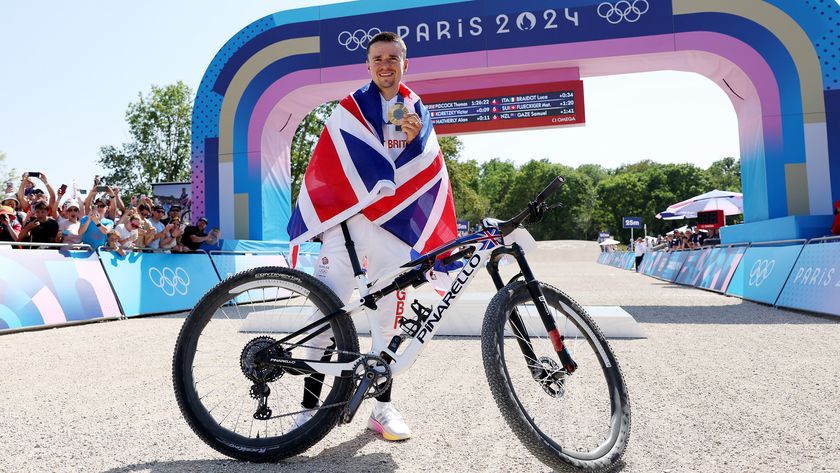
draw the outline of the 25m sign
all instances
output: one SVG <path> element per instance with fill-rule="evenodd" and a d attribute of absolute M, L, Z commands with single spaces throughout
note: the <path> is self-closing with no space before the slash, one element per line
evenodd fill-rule
<path fill-rule="evenodd" d="M 622 228 L 627 229 L 642 229 L 642 217 L 622 217 Z"/>

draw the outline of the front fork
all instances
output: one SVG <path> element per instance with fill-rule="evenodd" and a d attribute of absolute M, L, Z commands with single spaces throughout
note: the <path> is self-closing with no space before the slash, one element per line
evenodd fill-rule
<path fill-rule="evenodd" d="M 488 271 L 497 290 L 501 290 L 505 285 L 499 273 L 498 264 L 502 256 L 511 255 L 516 259 L 527 288 L 559 359 L 563 367 L 569 375 L 577 369 L 577 365 L 571 356 L 564 342 L 564 337 L 559 331 L 551 314 L 539 282 L 535 278 L 525 257 L 524 250 L 515 242 L 510 248 L 500 247 L 493 254 L 487 266 Z M 541 365 L 539 359 L 535 353 L 529 336 L 517 308 L 514 307 L 509 319 L 513 333 L 529 367 L 536 380 L 540 381 L 549 375 Z"/>

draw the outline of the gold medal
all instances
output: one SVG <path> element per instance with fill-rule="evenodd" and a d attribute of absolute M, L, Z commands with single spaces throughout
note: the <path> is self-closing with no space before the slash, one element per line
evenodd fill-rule
<path fill-rule="evenodd" d="M 388 122 L 398 127 L 402 124 L 404 117 L 409 113 L 409 109 L 402 102 L 397 102 L 389 108 L 388 113 Z"/>

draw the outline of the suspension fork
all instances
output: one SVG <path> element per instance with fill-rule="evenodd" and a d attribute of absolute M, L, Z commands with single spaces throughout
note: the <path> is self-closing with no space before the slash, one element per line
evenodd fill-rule
<path fill-rule="evenodd" d="M 551 314 L 539 282 L 535 278 L 525 257 L 524 252 L 516 242 L 509 248 L 502 247 L 494 252 L 487 267 L 489 273 L 497 289 L 505 287 L 498 270 L 498 262 L 504 254 L 513 255 L 519 266 L 528 291 L 563 367 L 569 373 L 573 373 L 577 368 L 577 364 L 572 358 L 564 342 L 564 337 L 560 332 Z M 537 376 L 534 366 L 538 360 L 518 310 L 515 307 L 509 317 L 511 327 L 528 365 L 532 367 L 532 373 Z M 544 371 L 541 367 L 537 370 L 541 376 Z"/>

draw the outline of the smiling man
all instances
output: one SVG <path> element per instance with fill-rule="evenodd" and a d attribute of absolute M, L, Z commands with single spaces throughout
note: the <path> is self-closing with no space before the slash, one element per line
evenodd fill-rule
<path fill-rule="evenodd" d="M 346 246 L 345 231 L 354 244 L 357 261 L 367 258 L 367 277 L 372 282 L 395 267 L 454 238 L 457 234 L 454 208 L 448 176 L 428 111 L 417 95 L 401 82 L 409 64 L 403 40 L 393 32 L 383 32 L 371 38 L 368 45 L 366 65 L 372 81 L 341 101 L 327 122 L 306 171 L 298 200 L 288 227 L 292 246 L 322 234 L 322 246 L 314 274 L 344 301 L 349 300 L 355 287 L 355 270 Z M 399 413 L 391 404 L 391 387 L 376 400 L 368 425 L 388 440 L 402 440 L 410 437 L 410 430 Z M 397 304 L 398 293 L 377 301 L 376 319 L 379 327 L 372 327 L 372 336 L 382 336 L 386 346 L 398 333 L 404 304 Z M 302 406 L 307 410 L 295 419 L 296 427 L 305 423 L 319 406 L 322 378 L 307 378 Z M 326 332 L 310 341 L 309 346 L 328 347 L 331 342 Z M 306 349 L 304 359 L 329 357 L 329 352 Z M 323 316 L 315 311 L 310 320 Z"/>

